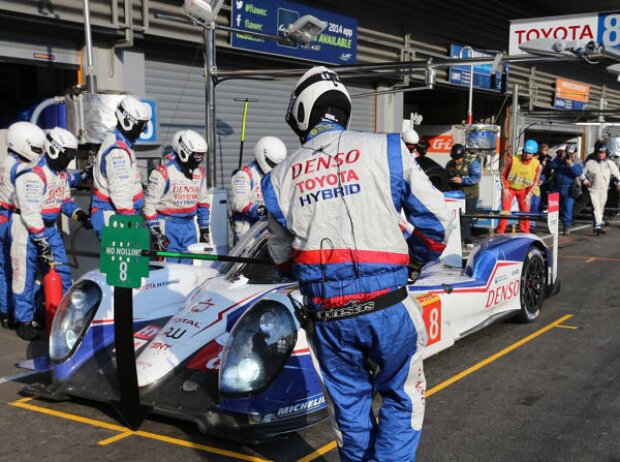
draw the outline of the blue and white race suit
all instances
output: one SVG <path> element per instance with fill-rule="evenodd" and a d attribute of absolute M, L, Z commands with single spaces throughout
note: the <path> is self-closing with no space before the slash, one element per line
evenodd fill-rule
<path fill-rule="evenodd" d="M 181 169 L 176 157 L 169 157 L 155 170 L 150 174 L 143 212 L 148 226 L 159 226 L 169 241 L 168 251 L 182 252 L 187 250 L 189 245 L 198 242 L 198 237 L 195 218 L 196 216 L 199 228 L 208 228 L 210 223 L 210 202 L 206 186 L 206 177 L 205 170 L 201 167 L 194 170 L 190 180 Z M 191 263 L 189 259 L 168 259 L 168 261 Z"/>
<path fill-rule="evenodd" d="M 29 166 L 29 164 L 26 160 L 14 153 L 8 153 L 0 163 L 0 312 L 7 316 L 11 311 L 12 300 L 11 285 L 11 269 L 10 250 L 11 246 L 10 233 L 10 218 L 14 209 L 14 189 L 16 176 L 20 171 Z"/>
<path fill-rule="evenodd" d="M 133 144 L 117 129 L 104 140 L 97 154 L 93 171 L 93 194 L 91 208 L 91 220 L 95 231 L 100 240 L 103 227 L 107 225 L 110 216 L 114 214 L 135 215 L 139 214 L 144 202 L 141 180 L 141 176 L 133 149 Z"/>
<path fill-rule="evenodd" d="M 11 256 L 13 280 L 13 299 L 16 322 L 21 323 L 33 320 L 35 296 L 35 280 L 38 264 L 38 250 L 32 239 L 45 237 L 51 246 L 57 271 L 62 279 L 63 293 L 71 286 L 71 271 L 67 264 L 67 258 L 63 241 L 56 224 L 61 212 L 70 217 L 79 209 L 70 196 L 69 176 L 65 171 L 57 172 L 48 166 L 46 157 L 44 155 L 37 164 L 19 172 L 15 182 L 15 197 L 16 211 L 11 218 Z M 45 265 L 44 272 L 49 269 Z"/>
<path fill-rule="evenodd" d="M 263 173 L 256 161 L 251 163 L 234 172 L 231 179 L 231 190 L 230 194 L 231 214 L 233 222 L 233 231 L 236 242 L 250 229 L 250 227 L 262 218 L 258 212 L 260 206 L 264 205 L 261 184 Z"/>
<path fill-rule="evenodd" d="M 269 250 L 276 264 L 285 270 L 290 269 L 311 310 L 326 310 L 371 300 L 405 286 L 410 255 L 420 262 L 438 258 L 447 243 L 451 227 L 449 214 L 442 196 L 414 160 L 397 134 L 374 134 L 345 131 L 338 125 L 323 122 L 314 128 L 303 147 L 267 174 L 262 183 L 263 194 L 269 214 Z M 314 323 L 314 333 L 309 335 L 314 359 L 318 364 L 343 461 L 374 460 L 414 461 L 422 427 L 426 384 L 422 362 L 422 351 L 427 339 L 420 308 L 409 297 L 388 308 L 349 318 Z M 405 211 L 405 217 L 415 228 L 407 244 L 399 226 L 401 209 Z M 371 410 L 372 396 L 376 390 L 382 395 L 383 403 L 377 422 Z M 364 366 L 370 360 L 379 366 L 379 373 L 373 377 Z"/>

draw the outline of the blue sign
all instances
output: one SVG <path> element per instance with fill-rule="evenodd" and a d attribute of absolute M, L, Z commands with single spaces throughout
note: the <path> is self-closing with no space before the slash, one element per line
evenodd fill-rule
<path fill-rule="evenodd" d="M 312 15 L 328 24 L 326 29 L 314 41 L 307 45 L 293 45 L 241 33 L 231 33 L 231 47 L 319 62 L 335 64 L 356 64 L 357 34 L 357 23 L 356 19 L 283 0 L 232 0 L 231 19 L 231 26 L 237 29 L 275 36 L 284 36 L 289 26 L 303 15 Z"/>
<path fill-rule="evenodd" d="M 136 142 L 145 144 L 150 143 L 156 143 L 157 137 L 157 126 L 156 105 L 155 101 L 151 100 L 144 100 L 143 98 L 142 102 L 147 104 L 151 106 L 151 117 L 148 123 L 146 129 L 142 133 Z"/>
<path fill-rule="evenodd" d="M 597 39 L 598 43 L 603 45 L 607 48 L 611 48 L 620 49 L 620 11 L 614 11 L 616 12 L 600 13 L 598 17 L 598 22 Z"/>
<path fill-rule="evenodd" d="M 554 108 L 558 109 L 569 110 L 583 110 L 587 109 L 587 103 L 585 102 L 575 101 L 570 99 L 559 97 L 556 95 L 554 99 Z"/>
<path fill-rule="evenodd" d="M 473 66 L 473 88 L 497 91 L 501 91 L 501 71 L 496 72 L 495 86 L 491 88 L 491 64 L 485 64 L 483 65 L 477 65 Z M 467 65 L 456 65 L 450 67 L 449 80 L 451 84 L 463 86 L 469 86 L 471 75 L 471 66 Z M 493 58 L 495 54 L 479 51 L 474 49 L 473 52 L 468 48 L 461 53 L 461 58 Z M 453 58 L 459 58 L 459 54 L 463 46 L 452 44 L 450 48 L 450 56 Z M 504 63 L 505 68 L 506 78 L 508 73 L 508 63 Z"/>

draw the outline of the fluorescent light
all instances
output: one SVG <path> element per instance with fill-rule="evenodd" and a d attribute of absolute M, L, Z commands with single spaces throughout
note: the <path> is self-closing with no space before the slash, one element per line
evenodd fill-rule
<path fill-rule="evenodd" d="M 602 122 L 576 122 L 575 125 L 582 126 L 620 126 L 620 123 Z"/>

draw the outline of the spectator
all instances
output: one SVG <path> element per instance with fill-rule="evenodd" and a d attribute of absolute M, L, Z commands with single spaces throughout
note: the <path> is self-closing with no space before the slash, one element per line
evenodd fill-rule
<path fill-rule="evenodd" d="M 541 166 L 541 174 L 537 186 L 534 191 L 534 195 L 539 197 L 539 203 L 537 208 L 534 207 L 536 200 L 532 196 L 532 201 L 534 204 L 530 204 L 531 211 L 535 213 L 539 212 L 546 208 L 547 200 L 547 196 L 551 189 L 551 180 L 552 172 L 551 174 L 550 164 L 552 157 L 548 154 L 549 150 L 549 145 L 546 143 L 542 143 L 539 147 L 538 160 Z M 535 226 L 533 222 L 531 226 Z"/>
<path fill-rule="evenodd" d="M 477 159 L 472 156 L 466 155 L 465 147 L 461 144 L 456 144 L 452 146 L 450 154 L 451 160 L 447 163 L 446 168 L 450 183 L 451 189 L 464 191 L 465 197 L 465 212 L 470 212 L 476 209 L 477 202 L 479 197 L 479 184 L 481 177 L 481 168 Z M 473 220 L 470 218 L 463 217 L 461 223 L 461 233 L 464 245 L 468 249 L 473 248 L 473 243 L 471 229 Z"/>
<path fill-rule="evenodd" d="M 604 143 L 600 143 L 597 147 L 596 158 L 588 160 L 585 165 L 585 179 L 584 183 L 588 188 L 593 209 L 593 217 L 594 235 L 597 236 L 606 232 L 603 228 L 603 223 L 604 208 L 607 201 L 608 192 L 610 181 L 620 190 L 620 173 L 617 166 L 608 157 L 608 146 Z"/>
<path fill-rule="evenodd" d="M 550 168 L 553 172 L 553 191 L 560 193 L 560 219 L 562 223 L 562 235 L 569 235 L 573 219 L 573 208 L 575 198 L 573 194 L 573 185 L 583 173 L 583 165 L 575 160 L 576 149 L 576 145 L 569 145 L 564 149 L 558 149 L 556 158 L 549 164 Z"/>
<path fill-rule="evenodd" d="M 502 210 L 506 211 L 510 211 L 513 200 L 516 196 L 520 212 L 529 212 L 531 196 L 540 176 L 540 172 L 541 168 L 538 160 L 533 157 L 538 151 L 538 143 L 534 140 L 527 140 L 525 144 L 521 155 L 513 155 L 507 164 L 502 173 L 501 179 L 503 188 L 502 195 Z M 496 230 L 497 234 L 504 234 L 507 226 L 507 219 L 501 219 Z M 530 232 L 530 222 L 527 220 L 521 220 L 519 224 L 520 231 L 526 233 Z"/>

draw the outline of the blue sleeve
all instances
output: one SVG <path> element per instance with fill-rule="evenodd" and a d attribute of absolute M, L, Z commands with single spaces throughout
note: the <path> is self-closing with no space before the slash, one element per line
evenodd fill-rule
<path fill-rule="evenodd" d="M 469 172 L 469 176 L 463 178 L 463 185 L 471 185 L 475 184 L 479 182 L 481 178 L 481 170 L 479 162 L 475 159 L 470 166 Z"/>
<path fill-rule="evenodd" d="M 286 220 L 280 206 L 279 201 L 272 182 L 271 175 L 272 177 L 272 171 L 264 175 L 261 181 L 261 185 L 264 203 L 267 210 L 277 221 L 283 228 L 288 230 Z"/>
<path fill-rule="evenodd" d="M 71 218 L 73 214 L 74 214 L 76 210 L 81 209 L 74 203 L 73 199 L 71 199 L 63 202 L 61 206 L 61 210 L 63 214 Z"/>
<path fill-rule="evenodd" d="M 71 188 L 75 188 L 76 187 L 81 183 L 82 177 L 82 172 L 78 171 L 71 171 L 67 170 L 67 171 L 69 178 L 69 184 Z"/>
<path fill-rule="evenodd" d="M 582 175 L 584 170 L 583 164 L 579 163 L 575 163 L 571 168 L 571 170 L 572 174 L 576 177 L 578 177 Z"/>
<path fill-rule="evenodd" d="M 197 219 L 199 227 L 202 228 L 209 227 L 210 225 L 210 207 L 202 206 L 199 205 L 197 209 Z"/>
<path fill-rule="evenodd" d="M 246 215 L 251 218 L 257 220 L 261 219 L 262 218 L 258 213 L 258 207 L 262 204 L 256 203 L 254 203 L 247 212 Z"/>

